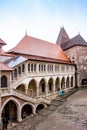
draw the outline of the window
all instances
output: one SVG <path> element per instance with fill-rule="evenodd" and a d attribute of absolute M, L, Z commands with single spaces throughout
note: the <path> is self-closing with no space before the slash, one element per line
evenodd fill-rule
<path fill-rule="evenodd" d="M 31 71 L 33 71 L 33 64 L 31 64 Z"/>
<path fill-rule="evenodd" d="M 36 71 L 36 64 L 34 64 L 34 71 Z"/>
<path fill-rule="evenodd" d="M 21 75 L 21 67 L 19 65 L 18 70 L 18 74 Z"/>
<path fill-rule="evenodd" d="M 30 64 L 28 64 L 28 71 L 30 71 Z"/>
<path fill-rule="evenodd" d="M 40 70 L 40 63 L 39 65 L 39 72 Z"/>
<path fill-rule="evenodd" d="M 1 79 L 1 87 L 7 87 L 7 77 L 6 76 L 2 76 Z"/>
<path fill-rule="evenodd" d="M 26 71 L 25 70 L 25 65 L 23 63 L 22 68 L 22 72 Z"/>
<path fill-rule="evenodd" d="M 14 77 L 17 77 L 17 69 L 15 69 L 14 72 Z"/>
<path fill-rule="evenodd" d="M 44 71 L 46 71 L 46 66 L 44 64 Z"/>
<path fill-rule="evenodd" d="M 41 65 L 41 71 L 43 71 L 43 65 Z"/>

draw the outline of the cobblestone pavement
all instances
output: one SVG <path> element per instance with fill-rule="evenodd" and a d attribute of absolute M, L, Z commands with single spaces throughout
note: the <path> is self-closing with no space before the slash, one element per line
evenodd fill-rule
<path fill-rule="evenodd" d="M 87 130 L 87 89 L 82 89 L 84 90 L 79 90 L 75 93 L 69 97 L 68 97 L 66 101 L 51 114 L 48 116 L 47 117 L 43 122 L 37 123 L 34 127 L 33 126 L 31 130 Z"/>

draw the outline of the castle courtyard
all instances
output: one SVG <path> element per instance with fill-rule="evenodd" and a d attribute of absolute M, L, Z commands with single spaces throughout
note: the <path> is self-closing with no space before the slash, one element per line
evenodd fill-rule
<path fill-rule="evenodd" d="M 80 90 L 79 90 L 75 93 L 67 98 L 67 100 L 51 114 L 42 122 L 35 125 L 34 130 L 87 130 L 87 89 L 82 89 Z"/>

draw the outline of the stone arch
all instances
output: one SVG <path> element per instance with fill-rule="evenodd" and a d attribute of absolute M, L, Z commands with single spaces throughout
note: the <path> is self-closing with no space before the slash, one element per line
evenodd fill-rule
<path fill-rule="evenodd" d="M 62 77 L 61 82 L 61 89 L 65 89 L 65 77 Z"/>
<path fill-rule="evenodd" d="M 69 88 L 69 77 L 67 77 L 66 80 L 66 88 Z"/>
<path fill-rule="evenodd" d="M 28 89 L 28 93 L 30 97 L 32 97 L 36 96 L 36 88 L 37 84 L 35 79 L 33 79 L 29 82 Z"/>
<path fill-rule="evenodd" d="M 1 75 L 1 87 L 3 88 L 8 86 L 7 83 L 7 76 L 3 75 L 2 77 Z"/>
<path fill-rule="evenodd" d="M 26 90 L 25 86 L 26 88 L 25 84 L 21 84 L 15 89 L 24 93 L 26 92 Z"/>
<path fill-rule="evenodd" d="M 33 106 L 32 105 L 28 103 L 24 103 L 21 109 L 21 115 L 22 119 L 25 118 L 31 114 L 33 114 Z"/>
<path fill-rule="evenodd" d="M 60 91 L 60 81 L 59 77 L 57 77 L 55 83 L 56 88 L 55 91 Z"/>
<path fill-rule="evenodd" d="M 50 78 L 48 81 L 48 93 L 52 93 L 53 89 L 53 78 Z"/>
<path fill-rule="evenodd" d="M 73 83 L 74 81 L 73 76 L 71 76 L 71 87 L 73 87 Z"/>
<path fill-rule="evenodd" d="M 42 78 L 39 83 L 39 89 L 40 95 L 47 93 L 46 92 L 46 82 L 44 78 Z"/>
<path fill-rule="evenodd" d="M 81 85 L 87 85 L 87 79 L 85 77 L 83 80 L 82 78 Z"/>
<path fill-rule="evenodd" d="M 45 105 L 42 103 L 41 103 L 37 105 L 36 109 L 36 113 L 37 113 L 41 110 L 45 108 Z"/>
<path fill-rule="evenodd" d="M 16 99 L 12 98 L 10 98 L 7 100 L 6 101 L 3 105 L 2 110 L 2 117 L 4 115 L 8 117 L 8 119 L 14 121 L 18 121 L 18 108 L 20 108 L 20 104 L 19 103 Z"/>

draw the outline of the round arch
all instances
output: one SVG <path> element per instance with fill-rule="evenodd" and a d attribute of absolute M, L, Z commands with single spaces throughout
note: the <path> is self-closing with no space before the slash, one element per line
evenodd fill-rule
<path fill-rule="evenodd" d="M 17 118 L 18 112 L 18 108 L 20 105 L 18 101 L 13 98 L 9 98 L 3 105 L 2 110 L 2 117 L 3 115 L 7 116 L 8 119 L 14 121 L 18 121 L 18 116 Z"/>
<path fill-rule="evenodd" d="M 69 77 L 67 77 L 66 82 L 66 88 L 69 88 Z"/>
<path fill-rule="evenodd" d="M 73 87 L 73 76 L 71 76 L 71 87 Z"/>
<path fill-rule="evenodd" d="M 85 77 L 83 80 L 82 78 L 81 85 L 87 85 L 87 79 Z"/>
<path fill-rule="evenodd" d="M 60 81 L 59 77 L 57 77 L 55 82 L 56 90 L 54 91 L 60 91 Z"/>
<path fill-rule="evenodd" d="M 65 89 L 65 77 L 62 77 L 61 84 L 61 89 Z"/>
<path fill-rule="evenodd" d="M 21 115 L 22 119 L 25 118 L 31 114 L 33 114 L 33 106 L 31 104 L 27 103 L 23 104 L 23 105 L 21 109 Z"/>
<path fill-rule="evenodd" d="M 42 102 L 41 104 L 38 104 L 36 108 L 36 113 L 37 113 L 41 110 L 45 108 L 45 106 Z"/>
<path fill-rule="evenodd" d="M 48 81 L 48 93 L 51 93 L 53 90 L 53 78 L 50 78 Z"/>
<path fill-rule="evenodd" d="M 44 78 L 42 78 L 39 83 L 39 89 L 40 95 L 45 94 L 46 90 L 46 82 Z"/>
<path fill-rule="evenodd" d="M 37 80 L 33 79 L 29 82 L 28 89 L 28 93 L 30 97 L 32 97 L 36 96 L 36 84 L 37 86 L 36 81 Z"/>

